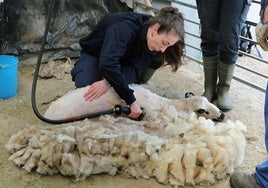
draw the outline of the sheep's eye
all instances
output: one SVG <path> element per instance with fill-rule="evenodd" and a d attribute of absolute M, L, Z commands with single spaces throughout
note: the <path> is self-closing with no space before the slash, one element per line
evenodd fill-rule
<path fill-rule="evenodd" d="M 198 114 L 202 114 L 206 112 L 204 109 L 198 109 L 197 112 Z"/>

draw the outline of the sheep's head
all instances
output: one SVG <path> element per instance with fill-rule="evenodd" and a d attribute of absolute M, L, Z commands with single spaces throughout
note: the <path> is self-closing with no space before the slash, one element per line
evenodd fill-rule
<path fill-rule="evenodd" d="M 225 116 L 223 112 L 216 106 L 212 103 L 208 101 L 205 97 L 201 96 L 194 96 L 187 98 L 190 109 L 188 110 L 191 110 L 195 112 L 200 116 L 202 116 L 208 119 L 211 119 L 215 121 L 223 121 L 223 120 Z"/>

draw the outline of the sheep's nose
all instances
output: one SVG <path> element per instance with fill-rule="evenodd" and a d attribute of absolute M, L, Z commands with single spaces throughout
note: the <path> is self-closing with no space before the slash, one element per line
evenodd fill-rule
<path fill-rule="evenodd" d="M 216 118 L 219 120 L 217 121 L 223 121 L 225 117 L 225 114 L 221 111 L 220 110 L 221 114 L 220 117 Z"/>
<path fill-rule="evenodd" d="M 226 115 L 222 112 L 221 111 L 220 119 L 224 120 L 225 116 Z"/>
<path fill-rule="evenodd" d="M 215 119 L 212 120 L 216 121 L 220 122 L 224 120 L 225 116 L 225 114 L 221 111 L 219 112 L 221 113 L 220 116 Z"/>

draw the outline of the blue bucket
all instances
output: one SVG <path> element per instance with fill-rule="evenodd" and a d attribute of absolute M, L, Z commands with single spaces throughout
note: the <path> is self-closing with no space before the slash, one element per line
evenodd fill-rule
<path fill-rule="evenodd" d="M 17 87 L 18 69 L 18 58 L 14 56 L 8 55 L 0 55 L 0 99 L 8 99 L 16 95 L 17 91 Z"/>

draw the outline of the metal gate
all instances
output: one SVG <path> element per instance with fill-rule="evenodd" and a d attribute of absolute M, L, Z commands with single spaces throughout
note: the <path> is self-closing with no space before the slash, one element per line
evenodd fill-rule
<path fill-rule="evenodd" d="M 249 27 L 252 34 L 253 38 L 240 36 L 240 39 L 249 42 L 253 43 L 252 49 L 250 53 L 240 50 L 240 55 L 238 58 L 236 65 L 237 68 L 243 70 L 245 73 L 242 75 L 234 75 L 234 79 L 242 83 L 258 90 L 265 93 L 266 84 L 268 79 L 268 52 L 264 52 L 257 43 L 255 39 L 255 28 L 259 19 L 260 1 L 253 0 L 251 7 L 248 14 L 248 18 L 245 24 Z M 200 24 L 196 7 L 196 0 L 154 0 L 150 1 L 150 6 L 143 1 L 139 0 L 133 0 L 133 7 L 134 11 L 137 7 L 143 7 L 152 10 L 156 13 L 161 7 L 168 6 L 172 6 L 176 7 L 183 13 L 185 20 L 185 29 L 186 53 L 186 57 L 202 65 L 202 53 L 200 47 Z M 260 66 L 262 71 L 262 72 L 254 70 L 254 66 Z M 255 81 L 250 81 L 249 77 L 257 77 L 258 83 Z M 255 16 L 255 20 L 250 19 L 251 15 Z M 251 62 L 246 64 L 245 65 L 244 61 Z M 242 76 L 246 74 L 246 77 Z"/>

